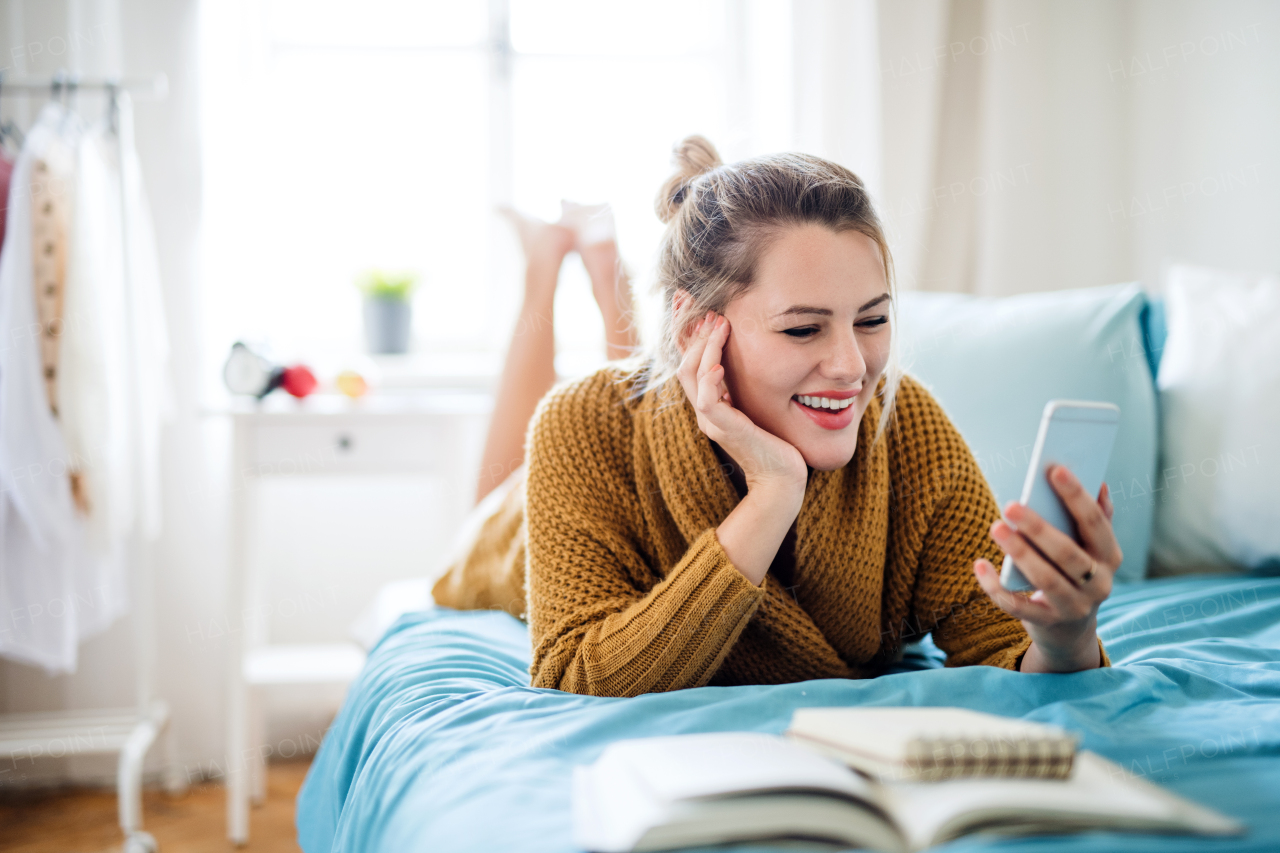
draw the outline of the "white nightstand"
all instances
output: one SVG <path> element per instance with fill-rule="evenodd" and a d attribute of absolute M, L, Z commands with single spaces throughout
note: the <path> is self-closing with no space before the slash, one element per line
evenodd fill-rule
<path fill-rule="evenodd" d="M 446 529 L 456 529 L 469 509 L 477 476 L 469 449 L 482 435 L 492 403 L 490 394 L 476 391 L 422 391 L 377 394 L 356 402 L 323 394 L 299 402 L 278 394 L 261 402 L 241 401 L 223 411 L 233 422 L 230 601 L 242 609 L 244 630 L 229 634 L 227 815 L 229 839 L 240 845 L 248 841 L 250 799 L 262 799 L 266 774 L 258 745 L 265 743 L 265 723 L 257 688 L 281 685 L 349 684 L 364 664 L 364 651 L 354 643 L 271 645 L 266 607 L 262 606 L 266 581 L 263 571 L 253 571 L 249 551 L 256 511 L 255 486 L 266 478 L 284 476 L 334 475 L 427 474 L 444 478 L 456 500 L 447 501 Z"/>

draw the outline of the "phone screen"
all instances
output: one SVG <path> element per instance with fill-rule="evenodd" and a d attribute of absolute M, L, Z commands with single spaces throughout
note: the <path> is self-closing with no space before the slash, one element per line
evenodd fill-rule
<path fill-rule="evenodd" d="M 1034 446 L 1020 501 L 1055 527 L 1080 542 L 1073 518 L 1049 482 L 1047 472 L 1054 465 L 1063 464 L 1078 478 L 1087 492 L 1096 497 L 1102 485 L 1118 429 L 1120 412 L 1119 407 L 1107 402 L 1049 401 L 1046 406 Z M 1018 591 L 1035 589 L 1007 556 L 1001 572 L 1001 583 L 1005 588 Z"/>

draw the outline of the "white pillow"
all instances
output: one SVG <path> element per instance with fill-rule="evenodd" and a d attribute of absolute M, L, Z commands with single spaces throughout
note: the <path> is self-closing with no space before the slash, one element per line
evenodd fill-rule
<path fill-rule="evenodd" d="M 1161 448 L 1152 549 L 1158 571 L 1182 572 L 1231 567 L 1258 569 L 1280 568 L 1280 281 L 1273 277 L 1181 266 L 1170 269 L 1166 279 L 1167 338 L 1157 378 L 1161 407 Z"/>

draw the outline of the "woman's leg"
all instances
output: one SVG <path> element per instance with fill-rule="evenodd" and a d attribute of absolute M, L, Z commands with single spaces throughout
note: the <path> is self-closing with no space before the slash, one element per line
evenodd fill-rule
<path fill-rule="evenodd" d="M 630 357 L 638 350 L 639 342 L 635 322 L 629 278 L 619 256 L 613 215 L 609 204 L 583 205 L 563 200 L 561 223 L 573 228 L 577 238 L 576 247 L 590 278 L 594 295 L 601 312 L 605 330 L 608 360 Z"/>
<path fill-rule="evenodd" d="M 508 209 L 504 214 L 512 221 L 518 231 L 526 262 L 523 302 L 506 355 L 486 439 L 476 494 L 477 503 L 501 483 L 523 462 L 525 433 L 538 402 L 555 383 L 553 311 L 555 289 L 563 259 L 574 247 L 575 235 L 569 228 L 522 216 Z"/>
<path fill-rule="evenodd" d="M 579 246 L 578 250 L 592 283 L 592 288 L 604 322 L 608 360 L 630 357 L 636 353 L 639 343 L 635 322 L 629 278 L 619 256 L 616 241 L 611 238 L 586 246 Z"/>

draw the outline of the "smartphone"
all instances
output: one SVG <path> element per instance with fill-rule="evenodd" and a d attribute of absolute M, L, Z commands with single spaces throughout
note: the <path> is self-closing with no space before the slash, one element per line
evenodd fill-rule
<path fill-rule="evenodd" d="M 1076 476 L 1088 493 L 1096 498 L 1101 488 L 1118 429 L 1120 408 L 1112 403 L 1062 400 L 1052 400 L 1045 407 L 1032 451 L 1020 502 L 1037 513 L 1047 522 L 1079 543 L 1080 539 L 1073 518 L 1048 480 L 1048 470 L 1055 465 L 1062 464 Z M 1001 574 L 1001 586 L 1012 591 L 1027 591 L 1035 589 L 1018 569 L 1010 556 L 1005 557 Z"/>

